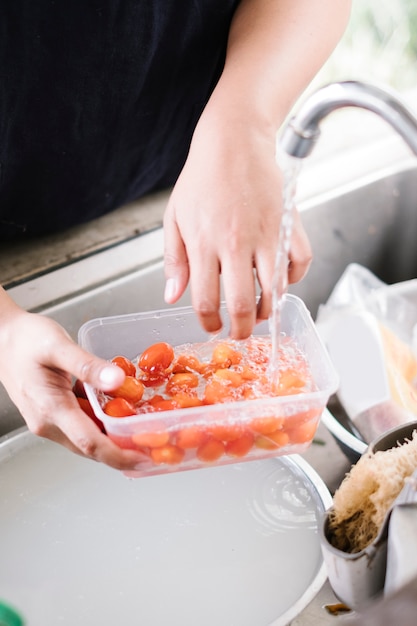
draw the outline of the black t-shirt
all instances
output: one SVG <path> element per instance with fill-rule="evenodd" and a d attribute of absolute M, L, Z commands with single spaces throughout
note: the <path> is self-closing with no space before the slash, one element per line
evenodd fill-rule
<path fill-rule="evenodd" d="M 229 28 L 237 0 L 3 0 L 0 4 L 0 239 L 19 238 L 52 232 L 87 221 L 152 191 L 169 187 L 175 182 L 185 160 L 194 127 L 222 70 Z"/>

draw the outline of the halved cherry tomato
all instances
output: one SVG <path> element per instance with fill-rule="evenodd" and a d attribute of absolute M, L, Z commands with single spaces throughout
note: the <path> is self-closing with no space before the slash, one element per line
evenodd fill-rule
<path fill-rule="evenodd" d="M 171 345 L 165 342 L 160 342 L 152 345 L 145 350 L 140 356 L 138 364 L 141 370 L 150 374 L 156 374 L 165 371 L 171 364 L 174 358 L 174 351 Z"/>
<path fill-rule="evenodd" d="M 165 445 L 169 442 L 170 436 L 169 432 L 164 431 L 158 431 L 156 432 L 152 432 L 136 433 L 131 436 L 132 440 L 135 445 L 139 447 L 151 447 L 149 448 L 160 447 Z"/>
<path fill-rule="evenodd" d="M 166 445 L 161 447 L 153 448 L 150 453 L 153 461 L 157 464 L 179 464 L 183 460 L 185 453 L 182 449 L 175 445 L 171 444 Z"/>
<path fill-rule="evenodd" d="M 127 376 L 135 376 L 136 372 L 136 368 L 132 361 L 128 359 L 128 358 L 121 355 L 114 357 L 111 361 L 111 362 L 119 367 L 124 371 Z"/>
<path fill-rule="evenodd" d="M 129 375 L 126 375 L 125 379 L 121 386 L 107 394 L 116 397 L 121 397 L 133 403 L 139 402 L 142 398 L 144 391 L 144 386 L 141 381 L 134 377 Z"/>
<path fill-rule="evenodd" d="M 119 397 L 113 398 L 107 401 L 102 410 L 108 415 L 112 417 L 125 417 L 133 415 L 136 413 L 135 408 L 132 403 L 125 399 L 126 398 Z"/>
<path fill-rule="evenodd" d="M 199 460 L 203 462 L 213 462 L 217 460 L 224 454 L 225 450 L 225 446 L 221 441 L 214 439 L 209 439 L 201 444 L 196 451 L 196 455 Z"/>

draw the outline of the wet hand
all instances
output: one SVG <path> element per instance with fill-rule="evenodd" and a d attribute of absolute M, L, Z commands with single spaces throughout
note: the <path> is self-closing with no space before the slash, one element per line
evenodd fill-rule
<path fill-rule="evenodd" d="M 175 303 L 190 282 L 192 303 L 204 329 L 210 332 L 217 332 L 222 325 L 219 309 L 221 298 L 221 275 L 226 304 L 230 318 L 230 337 L 242 340 L 250 335 L 256 322 L 267 319 L 271 313 L 274 269 L 282 211 L 282 175 L 275 158 L 275 133 L 262 133 L 232 121 L 213 124 L 203 120 L 197 128 L 187 161 L 170 197 L 164 220 L 165 246 L 166 302 Z M 298 215 L 295 211 L 287 280 L 291 283 L 298 281 L 305 275 L 311 260 L 311 248 Z M 261 294 L 257 305 L 256 299 L 257 290 Z"/>
<path fill-rule="evenodd" d="M 83 382 L 87 382 L 104 391 L 113 389 L 123 382 L 124 374 L 121 369 L 86 352 L 77 345 L 57 323 L 46 317 L 25 312 L 16 307 L 0 331 L 0 348 L 2 355 L 7 355 L 7 359 L 0 359 L 0 379 L 32 432 L 61 444 L 74 452 L 121 470 L 133 469 L 140 461 L 140 455 L 133 451 L 119 449 L 81 409 L 72 390 L 73 376 Z"/>

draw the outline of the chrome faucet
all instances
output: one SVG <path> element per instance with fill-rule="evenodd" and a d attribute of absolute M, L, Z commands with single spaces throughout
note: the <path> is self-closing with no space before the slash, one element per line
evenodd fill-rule
<path fill-rule="evenodd" d="M 347 82 L 332 83 L 318 90 L 307 99 L 298 112 L 288 123 L 284 129 L 280 141 L 280 145 L 289 155 L 299 158 L 305 158 L 310 154 L 320 134 L 319 125 L 322 119 L 335 110 L 344 107 L 357 107 L 369 110 L 377 114 L 386 121 L 402 136 L 417 157 L 417 119 L 396 96 L 385 90 L 375 86 L 355 81 L 345 81 Z"/>

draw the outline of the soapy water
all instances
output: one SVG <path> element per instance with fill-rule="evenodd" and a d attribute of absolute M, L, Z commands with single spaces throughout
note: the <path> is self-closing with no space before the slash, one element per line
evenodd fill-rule
<path fill-rule="evenodd" d="M 283 210 L 276 256 L 272 288 L 272 310 L 269 323 L 271 338 L 271 360 L 270 365 L 272 381 L 275 386 L 279 383 L 280 357 L 279 350 L 282 338 L 281 329 L 281 313 L 284 301 L 288 288 L 288 271 L 295 201 L 296 186 L 298 175 L 302 162 L 301 160 L 288 157 L 281 165 L 284 177 L 283 198 Z"/>
<path fill-rule="evenodd" d="M 274 459 L 128 482 L 119 472 L 74 455 L 57 444 L 28 436 L 28 445 L 18 453 L 6 453 L 1 459 L 0 503 L 2 510 L 0 525 L 0 548 L 2 559 L 0 582 L 2 594 L 22 612 L 29 626 L 85 626 L 127 623 L 155 626 L 171 623 L 214 625 L 265 626 L 294 606 L 314 582 L 321 565 L 320 545 L 317 536 L 318 520 L 323 508 L 313 485 L 305 475 L 289 461 Z"/>

